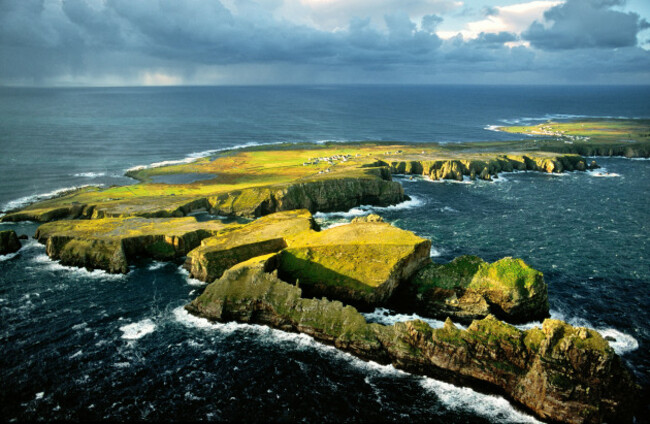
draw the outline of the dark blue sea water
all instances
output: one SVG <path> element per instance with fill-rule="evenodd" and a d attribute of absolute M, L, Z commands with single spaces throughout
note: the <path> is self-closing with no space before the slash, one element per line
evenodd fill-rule
<path fill-rule="evenodd" d="M 200 420 L 297 421 L 536 422 L 532 417 L 513 408 L 506 400 L 362 361 L 300 335 L 284 333 L 264 327 L 235 324 L 213 324 L 188 316 L 181 307 L 199 294 L 203 287 L 172 263 L 141 262 L 126 277 L 65 267 L 48 259 L 43 248 L 31 239 L 17 255 L 0 257 L 0 414 L 2 420 Z M 512 138 L 484 128 L 508 122 L 545 120 L 550 117 L 593 116 L 650 117 L 650 89 L 635 87 L 250 87 L 244 88 L 0 89 L 0 205 L 16 205 L 40 194 L 78 185 L 131 183 L 122 172 L 134 166 L 197 156 L 202 152 L 252 143 L 331 140 L 472 141 Z M 499 181 L 467 184 L 401 180 L 412 201 L 392 208 L 374 208 L 393 224 L 433 240 L 433 260 L 444 262 L 462 254 L 476 254 L 490 261 L 512 254 L 545 273 L 553 316 L 580 325 L 587 325 L 617 339 L 613 345 L 646 388 L 650 382 L 650 290 L 650 226 L 650 160 L 597 159 L 610 174 L 574 173 L 558 176 L 527 173 L 505 174 Z M 373 208 L 357 208 L 341 214 L 317 215 L 323 226 L 344 222 Z M 367 318 L 387 322 L 409 318 L 378 310 Z M 32 236 L 36 223 L 0 224 Z"/>

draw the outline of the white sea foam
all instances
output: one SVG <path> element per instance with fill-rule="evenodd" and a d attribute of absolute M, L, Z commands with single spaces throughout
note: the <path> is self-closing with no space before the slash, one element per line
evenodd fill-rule
<path fill-rule="evenodd" d="M 77 274 L 84 278 L 89 278 L 87 277 L 95 278 L 117 280 L 125 278 L 125 274 L 111 274 L 103 270 L 98 270 L 88 271 L 87 269 L 70 266 L 62 265 L 59 262 L 51 260 L 46 254 L 41 254 L 32 258 L 31 261 L 43 267 L 44 269 L 52 271 L 64 271 Z"/>
<path fill-rule="evenodd" d="M 83 355 L 83 350 L 80 350 L 75 353 L 71 355 L 67 358 L 72 359 L 79 357 Z"/>
<path fill-rule="evenodd" d="M 485 130 L 492 131 L 501 132 L 501 130 L 499 128 L 503 125 L 488 125 L 484 127 Z"/>
<path fill-rule="evenodd" d="M 650 157 L 643 157 L 629 158 L 623 158 L 637 161 L 650 161 Z"/>
<path fill-rule="evenodd" d="M 508 423 L 512 422 L 519 423 L 541 423 L 533 417 L 517 410 L 504 398 L 500 396 L 490 395 L 480 393 L 465 387 L 460 387 L 430 378 L 422 377 L 421 384 L 423 388 L 434 393 L 442 403 L 452 410 L 469 410 L 476 414 L 487 418 L 493 422 L 497 422 Z"/>
<path fill-rule="evenodd" d="M 190 163 L 202 158 L 206 157 L 219 152 L 241 149 L 258 146 L 283 144 L 279 142 L 267 143 L 248 142 L 246 143 L 230 147 L 202 151 L 190 153 L 184 159 L 162 161 L 153 163 L 146 165 L 139 165 L 126 169 L 126 172 L 161 167 L 166 166 Z"/>
<path fill-rule="evenodd" d="M 207 285 L 207 283 L 197 279 L 193 278 L 190 277 L 190 273 L 182 266 L 177 267 L 177 272 L 186 278 L 186 281 L 188 285 L 196 287 L 202 287 Z"/>
<path fill-rule="evenodd" d="M 313 216 L 318 219 L 329 220 L 340 218 L 350 219 L 355 217 L 364 216 L 374 212 L 379 213 L 389 211 L 409 209 L 416 208 L 424 205 L 424 201 L 412 195 L 410 199 L 395 205 L 392 205 L 384 207 L 367 205 L 363 205 L 358 207 L 354 207 L 346 212 L 318 212 Z"/>
<path fill-rule="evenodd" d="M 535 117 L 524 117 L 508 119 L 500 119 L 500 121 L 507 124 L 512 125 L 523 123 L 538 122 L 536 121 L 542 122 L 558 120 L 568 120 L 589 118 L 590 119 L 641 119 L 638 117 L 614 116 L 598 116 L 594 115 L 572 114 L 546 114 L 541 116 Z"/>
<path fill-rule="evenodd" d="M 63 188 L 44 193 L 27 196 L 23 197 L 10 201 L 3 205 L 1 210 L 5 211 L 9 211 L 21 208 L 38 201 L 46 200 L 52 198 L 63 195 L 69 192 L 83 188 L 92 186 L 99 187 L 103 186 L 103 184 L 99 184 L 93 185 L 87 184 L 83 185 Z"/>
<path fill-rule="evenodd" d="M 75 177 L 90 178 L 96 178 L 106 176 L 106 172 L 84 172 L 80 173 L 76 173 L 72 175 Z"/>
<path fill-rule="evenodd" d="M 633 337 L 627 334 L 621 332 L 615 329 L 608 328 L 602 329 L 596 329 L 604 338 L 609 339 L 615 339 L 613 340 L 608 340 L 610 347 L 612 347 L 617 354 L 622 355 L 635 350 L 639 348 L 639 344 L 637 340 Z"/>
<path fill-rule="evenodd" d="M 35 399 L 38 400 L 42 399 L 44 396 L 44 392 L 39 392 L 35 394 Z"/>
<path fill-rule="evenodd" d="M 422 317 L 416 314 L 404 314 L 396 313 L 385 308 L 380 307 L 371 312 L 361 314 L 370 322 L 374 322 L 386 325 L 392 325 L 398 322 L 404 322 L 416 320 L 421 320 L 429 324 L 433 328 L 441 328 L 444 326 L 444 322 L 439 320 Z"/>
<path fill-rule="evenodd" d="M 437 248 L 432 246 L 430 252 L 430 257 L 441 257 L 444 252 L 444 250 L 440 248 Z"/>
<path fill-rule="evenodd" d="M 130 340 L 137 340 L 155 331 L 156 327 L 155 323 L 150 319 L 148 318 L 141 321 L 123 326 L 119 328 L 123 333 L 121 339 Z"/>
<path fill-rule="evenodd" d="M 19 252 L 13 252 L 15 253 L 11 253 L 4 255 L 0 255 L 0 262 L 7 261 L 17 257 Z"/>
<path fill-rule="evenodd" d="M 595 177 L 606 178 L 610 178 L 621 177 L 621 175 L 617 173 L 611 172 L 609 172 L 606 168 L 602 167 L 597 169 L 592 170 L 588 170 L 587 173 L 590 176 Z"/>
<path fill-rule="evenodd" d="M 440 212 L 447 212 L 454 213 L 458 213 L 459 211 L 449 206 L 445 206 L 441 208 L 440 207 Z"/>
<path fill-rule="evenodd" d="M 146 268 L 150 271 L 152 271 L 157 270 L 163 268 L 167 264 L 166 262 L 154 261 Z"/>
<path fill-rule="evenodd" d="M 219 323 L 213 323 L 206 319 L 191 314 L 182 306 L 175 308 L 172 312 L 175 320 L 185 326 L 191 328 L 210 329 L 219 330 L 223 332 L 230 333 L 236 330 L 238 326 L 245 326 L 245 324 L 229 323 L 225 324 Z"/>
<path fill-rule="evenodd" d="M 303 334 L 289 333 L 264 326 L 234 323 L 223 324 L 210 322 L 202 318 L 195 317 L 185 311 L 182 306 L 173 311 L 176 320 L 186 326 L 213 330 L 228 334 L 237 331 L 253 332 L 264 340 L 272 343 L 291 344 L 294 348 L 316 350 L 348 360 L 350 364 L 366 372 L 371 376 L 404 377 L 411 377 L 409 373 L 399 370 L 390 365 L 382 365 L 372 361 L 364 361 L 350 354 L 341 351 L 331 346 L 322 344 L 310 336 Z M 535 419 L 516 410 L 503 397 L 481 394 L 469 388 L 456 386 L 425 377 L 416 377 L 421 379 L 422 387 L 435 393 L 440 401 L 450 409 L 470 410 L 479 415 L 484 416 L 496 422 L 514 422 L 539 423 Z"/>

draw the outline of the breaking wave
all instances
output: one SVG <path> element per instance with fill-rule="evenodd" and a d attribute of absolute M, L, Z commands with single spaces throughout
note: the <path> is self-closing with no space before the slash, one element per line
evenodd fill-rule
<path fill-rule="evenodd" d="M 134 323 L 122 326 L 119 330 L 123 332 L 121 338 L 127 340 L 137 340 L 155 331 L 156 327 L 155 323 L 150 319 L 148 318 L 141 321 Z"/>
<path fill-rule="evenodd" d="M 182 306 L 173 310 L 174 318 L 183 325 L 208 330 L 215 330 L 226 335 L 239 331 L 254 333 L 264 341 L 277 344 L 290 344 L 293 348 L 315 350 L 347 360 L 352 365 L 364 371 L 371 377 L 417 378 L 424 389 L 433 392 L 444 405 L 451 410 L 469 410 L 496 422 L 511 423 L 540 423 L 532 417 L 516 410 L 504 397 L 483 394 L 466 387 L 458 387 L 432 378 L 416 376 L 397 369 L 390 365 L 384 365 L 371 361 L 364 361 L 330 346 L 321 343 L 310 336 L 298 333 L 289 333 L 263 326 L 237 323 L 212 323 L 206 319 L 196 317 L 188 313 Z"/>
<path fill-rule="evenodd" d="M 367 205 L 358 206 L 351 209 L 346 212 L 318 212 L 313 216 L 318 219 L 328 220 L 340 218 L 351 219 L 355 217 L 364 216 L 374 212 L 381 213 L 379 212 L 400 210 L 416 208 L 422 206 L 425 202 L 419 198 L 411 195 L 410 199 L 395 205 L 392 205 L 384 207 Z"/>
<path fill-rule="evenodd" d="M 102 187 L 104 184 L 87 184 L 85 185 L 75 186 L 58 189 L 50 192 L 26 196 L 10 201 L 3 205 L 1 210 L 6 212 L 22 208 L 36 202 L 49 199 L 67 194 L 76 190 L 87 187 Z"/>

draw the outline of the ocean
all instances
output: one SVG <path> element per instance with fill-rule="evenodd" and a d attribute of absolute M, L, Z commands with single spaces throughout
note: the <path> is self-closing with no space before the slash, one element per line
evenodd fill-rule
<path fill-rule="evenodd" d="M 360 360 L 302 335 L 285 333 L 260 326 L 212 323 L 188 315 L 181 307 L 199 294 L 205 285 L 189 278 L 178 264 L 141 261 L 125 277 L 67 267 L 50 260 L 39 243 L 30 239 L 16 255 L 0 256 L 0 417 L 4 420 L 187 420 L 344 422 L 361 421 L 481 423 L 537 422 L 501 398 Z M 495 125 L 588 117 L 650 117 L 650 87 L 342 86 L 306 87 L 215 87 L 44 89 L 0 88 L 0 210 L 10 209 L 67 188 L 93 184 L 132 184 L 123 174 L 131 167 L 200 157 L 220 149 L 270 143 L 375 140 L 413 142 L 448 142 L 517 139 L 521 137 L 490 130 Z M 397 226 L 433 240 L 432 259 L 443 263 L 463 254 L 475 254 L 489 261 L 516 255 L 546 275 L 552 317 L 594 328 L 617 341 L 611 343 L 647 391 L 650 381 L 650 290 L 650 249 L 650 161 L 615 158 L 595 158 L 609 173 L 577 172 L 558 175 L 507 173 L 494 182 L 442 183 L 396 177 L 412 200 L 390 208 L 363 207 L 316 216 L 325 228 L 373 210 Z M 414 318 L 380 309 L 366 315 L 372 321 L 389 323 Z M 5 224 L 0 229 L 14 229 L 20 234 L 34 235 L 36 223 Z"/>

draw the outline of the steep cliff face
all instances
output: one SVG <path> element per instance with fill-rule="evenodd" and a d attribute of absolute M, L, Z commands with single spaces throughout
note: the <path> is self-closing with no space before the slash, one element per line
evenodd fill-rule
<path fill-rule="evenodd" d="M 112 273 L 128 273 L 129 260 L 138 257 L 148 257 L 160 260 L 169 260 L 183 256 L 199 245 L 201 240 L 215 234 L 229 226 L 218 221 L 198 222 L 193 218 L 107 218 L 92 220 L 56 221 L 40 225 L 35 236 L 40 242 L 46 244 L 46 252 L 51 259 L 60 260 L 62 264 L 94 269 L 102 269 Z"/>
<path fill-rule="evenodd" d="M 286 239 L 299 233 L 316 229 L 317 225 L 309 211 L 303 209 L 290 211 L 279 212 L 265 216 L 245 225 L 234 226 L 217 233 L 213 236 L 202 241 L 200 246 L 188 253 L 185 266 L 193 277 L 207 282 L 211 282 L 220 277 L 226 269 L 254 257 L 277 252 L 287 246 Z"/>
<path fill-rule="evenodd" d="M 632 144 L 628 142 L 610 143 L 601 143 L 597 144 L 591 143 L 577 143 L 569 144 L 565 143 L 557 144 L 549 144 L 544 146 L 545 150 L 558 152 L 579 154 L 585 156 L 620 156 L 630 158 L 646 158 L 650 157 L 650 141 L 645 141 Z"/>
<path fill-rule="evenodd" d="M 552 173 L 560 173 L 566 171 L 583 171 L 589 168 L 584 157 L 574 154 L 566 154 L 560 155 L 544 153 L 521 155 L 510 154 L 493 156 L 484 160 L 476 159 L 423 160 L 419 161 L 396 161 L 390 162 L 378 161 L 378 165 L 388 166 L 393 174 L 418 174 L 425 175 L 434 180 L 446 179 L 451 180 L 462 180 L 465 175 L 472 179 L 478 179 L 490 180 L 501 172 L 511 172 L 515 170 L 526 171 L 524 170 Z"/>
<path fill-rule="evenodd" d="M 368 170 L 356 177 L 321 178 L 279 186 L 259 187 L 234 191 L 213 197 L 208 199 L 214 214 L 248 217 L 258 217 L 275 212 L 298 209 L 306 209 L 313 213 L 317 211 L 336 211 L 345 210 L 365 204 L 383 206 L 399 203 L 406 199 L 401 184 L 390 180 L 390 174 L 380 170 Z"/>
<path fill-rule="evenodd" d="M 365 359 L 392 364 L 396 367 L 462 384 L 467 384 L 500 392 L 528 408 L 542 418 L 570 423 L 631 422 L 637 396 L 638 388 L 618 357 L 597 332 L 546 319 L 542 328 L 523 331 L 497 320 L 492 316 L 475 322 L 466 330 L 457 329 L 449 319 L 441 329 L 433 329 L 421 320 L 387 326 L 368 324 L 355 308 L 333 301 L 303 298 L 300 288 L 280 280 L 275 272 L 269 273 L 263 269 L 268 259 L 226 271 L 220 279 L 207 287 L 204 293 L 186 307 L 191 313 L 218 321 L 235 321 L 268 325 L 282 330 L 302 332 Z"/>
<path fill-rule="evenodd" d="M 0 231 L 0 255 L 4 255 L 18 251 L 21 247 L 21 244 L 14 230 L 7 230 L 5 231 Z"/>
<path fill-rule="evenodd" d="M 334 227 L 321 232 L 306 232 L 287 239 L 288 247 L 280 253 L 278 268 L 281 276 L 289 282 L 299 281 L 300 286 L 307 296 L 319 297 L 324 296 L 358 306 L 374 307 L 385 303 L 399 285 L 408 279 L 429 260 L 431 242 L 410 232 L 402 230 L 387 223 L 377 222 L 358 222 L 346 225 Z"/>
<path fill-rule="evenodd" d="M 406 310 L 415 311 L 424 316 L 444 319 L 449 316 L 460 322 L 466 322 L 492 314 L 509 322 L 525 322 L 544 319 L 549 316 L 547 288 L 542 273 L 531 268 L 520 259 L 507 257 L 490 264 L 475 256 L 466 255 L 457 258 L 445 265 L 432 263 L 421 269 L 408 283 L 402 285 L 391 301 L 396 308 Z"/>

